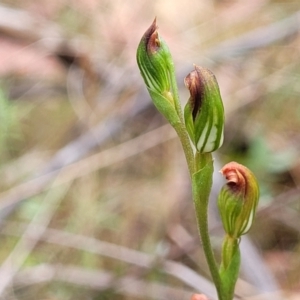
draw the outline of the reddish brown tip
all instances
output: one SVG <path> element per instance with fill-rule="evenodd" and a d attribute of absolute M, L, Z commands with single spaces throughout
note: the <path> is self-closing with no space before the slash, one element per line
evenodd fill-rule
<path fill-rule="evenodd" d="M 155 53 L 159 47 L 160 45 L 160 43 L 157 30 L 158 28 L 156 24 L 156 17 L 153 22 L 149 28 L 147 30 L 144 35 L 145 42 L 147 51 L 149 54 Z"/>
<path fill-rule="evenodd" d="M 220 171 L 227 181 L 227 185 L 231 187 L 233 192 L 241 192 L 245 193 L 247 177 L 248 172 L 250 171 L 244 166 L 235 162 L 231 162 L 227 164 Z"/>
<path fill-rule="evenodd" d="M 194 70 L 187 75 L 184 80 L 185 86 L 189 89 L 191 97 L 190 98 L 190 102 L 192 110 L 192 114 L 194 121 L 200 109 L 202 104 L 202 99 L 204 91 L 203 88 L 203 79 L 201 75 L 201 72 L 197 66 L 195 64 L 195 70 Z"/>

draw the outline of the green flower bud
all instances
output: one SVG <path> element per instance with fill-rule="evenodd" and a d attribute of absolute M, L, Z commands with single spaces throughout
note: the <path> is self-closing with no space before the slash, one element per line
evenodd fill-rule
<path fill-rule="evenodd" d="M 224 166 L 220 172 L 223 174 L 228 182 L 221 190 L 218 199 L 218 206 L 225 231 L 231 237 L 238 238 L 242 235 L 247 233 L 251 227 L 254 219 L 259 197 L 259 187 L 256 179 L 253 173 L 247 168 L 235 162 L 230 162 Z"/>
<path fill-rule="evenodd" d="M 173 61 L 169 49 L 167 45 L 157 32 L 156 18 L 143 36 L 139 44 L 137 51 L 137 63 L 149 93 L 156 107 L 168 120 L 172 124 L 179 122 L 179 118 L 175 108 L 170 79 L 170 73 L 174 71 Z"/>
<path fill-rule="evenodd" d="M 168 47 L 166 44 L 158 34 L 157 29 L 156 22 L 156 18 L 143 36 L 139 44 L 137 52 L 137 62 L 141 72 L 143 78 L 147 87 L 158 93 L 162 93 L 170 90 L 169 75 L 168 76 L 169 69 L 169 65 L 172 60 Z"/>
<path fill-rule="evenodd" d="M 216 78 L 210 70 L 201 67 L 195 66 L 195 70 L 190 73 L 184 80 L 186 86 L 190 92 L 190 97 L 184 109 L 184 116 L 187 130 L 192 141 L 198 151 L 202 153 L 207 152 L 212 152 L 218 149 L 223 144 L 224 118 L 224 110 L 218 84 Z"/>

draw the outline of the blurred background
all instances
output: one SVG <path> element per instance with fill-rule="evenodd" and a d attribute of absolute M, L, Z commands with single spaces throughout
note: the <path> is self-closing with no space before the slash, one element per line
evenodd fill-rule
<path fill-rule="evenodd" d="M 236 299 L 300 299 L 300 162 L 299 158 L 300 144 L 300 1 L 268 0 L 237 1 L 225 0 L 178 1 L 64 0 L 42 1 L 26 0 L 7 0 L 0 3 L 0 236 L 0 299 L 44 299 L 51 300 L 86 299 L 189 299 L 194 292 L 204 293 L 212 299 L 216 299 L 198 236 L 187 168 L 181 146 L 172 129 L 153 107 L 145 88 L 135 61 L 136 48 L 142 35 L 156 16 L 160 34 L 169 45 L 175 63 L 182 102 L 188 100 L 188 92 L 183 85 L 183 79 L 193 68 L 193 63 L 211 69 L 218 79 L 226 113 L 225 144 L 215 153 L 216 171 L 232 160 L 245 164 L 255 173 L 260 182 L 261 197 L 255 223 L 249 234 L 242 241 L 242 271 L 236 289 Z M 220 174 L 216 172 L 210 208 L 210 225 L 212 241 L 218 258 L 223 234 L 215 204 L 218 191 L 224 183 Z"/>

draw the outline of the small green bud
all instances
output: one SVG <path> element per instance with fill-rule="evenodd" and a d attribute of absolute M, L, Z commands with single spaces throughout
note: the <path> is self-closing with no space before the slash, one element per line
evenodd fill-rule
<path fill-rule="evenodd" d="M 238 238 L 242 235 L 247 233 L 250 229 L 254 219 L 259 197 L 259 187 L 256 179 L 253 173 L 246 167 L 235 162 L 230 162 L 224 166 L 220 172 L 223 174 L 228 182 L 221 189 L 218 199 L 218 206 L 224 228 L 229 237 Z"/>
<path fill-rule="evenodd" d="M 137 52 L 137 62 L 141 72 L 143 78 L 147 87 L 156 92 L 159 93 L 170 91 L 169 74 L 168 76 L 169 68 L 168 66 L 171 60 L 172 61 L 170 53 L 167 45 L 158 34 L 156 23 L 156 18 L 143 36 L 139 44 Z"/>
<path fill-rule="evenodd" d="M 195 70 L 190 73 L 184 80 L 186 86 L 190 92 L 190 97 L 184 109 L 184 116 L 187 130 L 192 141 L 198 151 L 202 153 L 215 151 L 223 144 L 224 118 L 224 109 L 217 81 L 213 73 L 209 70 L 195 65 Z"/>
<path fill-rule="evenodd" d="M 172 124 L 179 122 L 179 118 L 175 108 L 170 79 L 170 72 L 174 71 L 173 61 L 168 47 L 164 40 L 159 35 L 157 29 L 156 18 L 143 36 L 139 44 L 137 51 L 137 63 L 151 98 L 157 108 L 168 120 Z"/>

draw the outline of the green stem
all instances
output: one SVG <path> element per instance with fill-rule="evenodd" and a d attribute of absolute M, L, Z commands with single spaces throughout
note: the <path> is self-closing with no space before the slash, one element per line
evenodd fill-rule
<path fill-rule="evenodd" d="M 178 89 L 175 73 L 175 68 L 173 62 L 172 63 L 171 61 L 169 69 L 170 67 L 170 81 L 172 94 L 174 99 L 175 107 L 176 110 L 180 120 L 182 124 L 185 124 L 181 107 L 181 103 L 180 101 Z"/>
<path fill-rule="evenodd" d="M 187 133 L 184 123 L 177 123 L 173 126 L 177 133 L 181 142 L 184 152 L 188 166 L 189 172 L 192 179 L 192 175 L 195 171 L 195 165 L 193 149 L 192 149 L 188 134 Z"/>
<path fill-rule="evenodd" d="M 208 202 L 212 184 L 213 168 L 212 153 L 206 153 L 202 154 L 197 151 L 195 157 L 185 125 L 178 91 L 174 67 L 171 63 L 170 72 L 170 78 L 172 94 L 174 100 L 175 108 L 180 120 L 180 123 L 176 123 L 174 127 L 180 139 L 185 155 L 190 175 L 192 179 L 193 197 L 196 210 L 197 223 L 204 251 L 214 283 L 215 283 L 219 299 L 220 300 L 226 300 L 223 296 L 221 279 L 216 261 L 214 255 L 209 236 L 208 225 Z M 201 172 L 202 168 L 206 170 L 205 172 Z"/>
<path fill-rule="evenodd" d="M 232 237 L 226 234 L 223 242 L 222 249 L 222 261 L 220 269 L 220 273 L 222 284 L 223 296 L 224 300 L 232 300 L 233 298 L 235 285 L 238 278 L 241 258 L 239 246 L 239 238 Z"/>
<path fill-rule="evenodd" d="M 175 123 L 173 126 L 177 133 L 181 142 L 184 152 L 188 166 L 189 171 L 191 178 L 195 170 L 194 154 L 188 134 L 186 129 L 180 101 L 177 83 L 175 74 L 175 70 L 173 62 L 170 62 L 169 69 L 171 89 L 171 92 L 175 107 L 175 109 L 179 118 L 180 122 L 179 123 Z"/>
<path fill-rule="evenodd" d="M 192 186 L 193 190 L 193 195 L 196 213 L 198 227 L 202 243 L 202 245 L 209 268 L 218 293 L 219 300 L 225 300 L 223 296 L 221 278 L 219 272 L 218 267 L 211 244 L 209 235 L 208 224 L 208 207 L 209 197 L 211 189 L 212 184 L 213 168 L 213 162 L 211 153 L 201 153 L 197 152 L 195 156 L 195 163 L 197 172 L 193 176 Z"/>
<path fill-rule="evenodd" d="M 226 270 L 229 266 L 232 261 L 232 259 L 236 252 L 239 248 L 239 241 L 237 238 L 229 236 L 227 233 L 224 238 L 223 244 L 222 247 L 222 256 L 221 271 Z"/>

